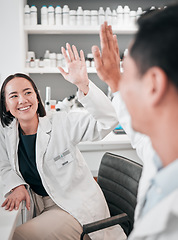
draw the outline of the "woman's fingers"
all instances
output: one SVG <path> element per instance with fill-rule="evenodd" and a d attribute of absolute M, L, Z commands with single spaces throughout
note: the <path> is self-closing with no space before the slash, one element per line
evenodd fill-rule
<path fill-rule="evenodd" d="M 74 54 L 75 60 L 80 60 L 80 59 L 77 49 L 75 45 L 72 45 L 73 52 Z"/>

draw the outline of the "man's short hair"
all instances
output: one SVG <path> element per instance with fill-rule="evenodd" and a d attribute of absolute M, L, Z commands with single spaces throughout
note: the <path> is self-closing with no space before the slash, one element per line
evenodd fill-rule
<path fill-rule="evenodd" d="M 169 80 L 178 88 L 178 4 L 174 4 L 160 10 L 155 10 L 142 16 L 138 21 L 139 29 L 135 37 L 134 42 L 130 50 L 130 55 L 133 59 L 137 65 L 140 76 L 142 76 L 146 73 L 148 69 L 154 66 L 160 67 L 166 74 Z"/>

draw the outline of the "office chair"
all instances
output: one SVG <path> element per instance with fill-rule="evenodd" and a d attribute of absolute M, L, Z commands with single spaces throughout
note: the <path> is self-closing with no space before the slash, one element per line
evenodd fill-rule
<path fill-rule="evenodd" d="M 102 158 L 99 170 L 98 177 L 97 181 L 103 192 L 107 203 L 109 208 L 111 217 L 95 222 L 83 225 L 83 231 L 80 239 L 83 240 L 84 235 L 96 231 L 118 224 L 122 227 L 126 235 L 128 236 L 132 230 L 134 221 L 134 212 L 136 204 L 137 198 L 137 193 L 138 185 L 142 170 L 142 165 L 139 164 L 125 157 L 106 152 Z"/>

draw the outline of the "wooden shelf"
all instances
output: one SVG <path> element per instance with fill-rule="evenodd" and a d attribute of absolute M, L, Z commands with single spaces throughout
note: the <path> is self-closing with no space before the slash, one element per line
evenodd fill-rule
<path fill-rule="evenodd" d="M 32 26 L 28 25 L 30 26 L 24 26 L 24 31 L 28 34 L 98 34 L 100 29 L 100 26 L 62 26 L 55 26 L 57 25 L 51 26 L 46 26 L 40 25 Z M 119 28 L 114 26 L 111 28 L 113 29 L 113 33 L 118 34 L 132 34 L 136 32 L 137 31 L 137 27 L 135 26 L 126 26 L 128 27 L 123 26 Z"/>

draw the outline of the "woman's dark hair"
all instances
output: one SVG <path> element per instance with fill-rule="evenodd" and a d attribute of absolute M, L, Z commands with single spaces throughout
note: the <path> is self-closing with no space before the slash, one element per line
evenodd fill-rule
<path fill-rule="evenodd" d="M 4 81 L 1 87 L 0 100 L 0 114 L 1 122 L 3 127 L 7 126 L 13 121 L 14 117 L 9 111 L 6 111 L 6 106 L 5 93 L 5 89 L 8 82 L 15 78 L 23 78 L 28 80 L 31 84 L 36 94 L 38 101 L 38 107 L 37 112 L 40 117 L 42 117 L 46 115 L 46 112 L 40 96 L 37 88 L 33 80 L 28 76 L 24 74 L 20 73 L 16 73 L 16 74 L 8 76 Z"/>

